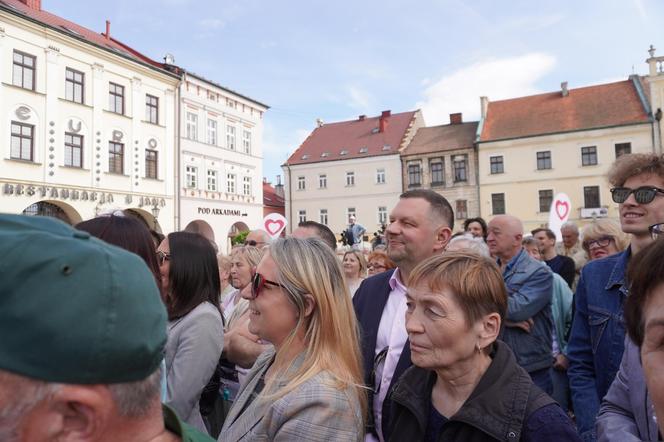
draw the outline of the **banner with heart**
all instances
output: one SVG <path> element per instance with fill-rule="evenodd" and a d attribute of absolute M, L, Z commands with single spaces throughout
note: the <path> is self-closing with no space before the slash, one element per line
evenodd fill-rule
<path fill-rule="evenodd" d="M 548 228 L 552 230 L 556 235 L 557 241 L 562 241 L 561 227 L 569 218 L 572 208 L 572 206 L 569 198 L 565 193 L 560 193 L 555 196 L 552 202 L 550 209 Z"/>
<path fill-rule="evenodd" d="M 272 239 L 276 239 L 282 232 L 285 228 L 287 226 L 288 222 L 286 218 L 280 214 L 276 213 L 272 213 L 264 217 L 263 223 L 263 230 L 265 230 Z"/>

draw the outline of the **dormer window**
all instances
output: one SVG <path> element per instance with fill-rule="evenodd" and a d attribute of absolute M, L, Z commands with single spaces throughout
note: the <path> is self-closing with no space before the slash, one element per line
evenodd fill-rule
<path fill-rule="evenodd" d="M 341 149 L 340 155 L 343 156 L 348 154 L 348 150 L 344 149 L 342 151 Z"/>
<path fill-rule="evenodd" d="M 360 147 L 359 153 L 366 153 L 368 152 L 368 148 L 366 147 L 362 147 L 361 149 Z"/>
<path fill-rule="evenodd" d="M 382 148 L 383 151 L 387 151 L 391 149 L 391 146 L 387 144 L 385 144 Z"/>
<path fill-rule="evenodd" d="M 303 154 L 305 155 L 302 155 L 301 159 L 304 160 L 305 160 L 309 159 L 309 155 L 307 154 Z"/>
<path fill-rule="evenodd" d="M 376 128 L 373 128 L 371 132 L 372 134 L 376 134 L 380 132 L 380 130 L 377 126 Z"/>
<path fill-rule="evenodd" d="M 329 156 L 329 153 L 328 152 L 324 152 L 321 154 L 321 158 L 325 158 Z"/>

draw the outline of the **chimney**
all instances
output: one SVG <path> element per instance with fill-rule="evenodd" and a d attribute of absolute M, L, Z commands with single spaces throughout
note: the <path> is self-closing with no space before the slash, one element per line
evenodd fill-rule
<path fill-rule="evenodd" d="M 460 124 L 463 122 L 462 117 L 462 113 L 452 113 L 454 114 L 450 114 L 450 124 Z"/>
<path fill-rule="evenodd" d="M 20 1 L 31 9 L 39 11 L 41 10 L 41 0 L 20 0 Z"/>
<path fill-rule="evenodd" d="M 360 121 L 364 121 L 366 119 L 366 115 L 360 115 L 358 119 Z"/>
<path fill-rule="evenodd" d="M 316 120 L 316 124 L 318 128 L 322 127 L 324 124 L 323 120 L 321 118 L 317 118 Z"/>
<path fill-rule="evenodd" d="M 284 186 L 281 181 L 281 175 L 277 175 L 277 183 L 274 187 L 275 189 L 275 193 L 282 198 L 284 198 Z"/>
<path fill-rule="evenodd" d="M 384 112 L 383 110 L 379 119 L 379 132 L 380 132 L 384 133 L 387 127 L 388 123 L 388 119 L 391 115 L 391 111 L 389 110 L 385 110 Z"/>
<path fill-rule="evenodd" d="M 107 40 L 110 40 L 110 26 L 111 22 L 108 20 L 106 20 L 106 29 L 105 36 Z"/>
<path fill-rule="evenodd" d="M 263 177 L 263 184 L 269 184 L 267 177 Z"/>
<path fill-rule="evenodd" d="M 481 118 L 484 119 L 486 118 L 487 114 L 489 101 L 488 97 L 484 96 L 482 96 L 481 98 L 480 96 L 481 106 Z"/>
<path fill-rule="evenodd" d="M 567 96 L 569 95 L 568 86 L 568 82 L 566 81 L 561 83 L 561 92 L 563 97 Z"/>

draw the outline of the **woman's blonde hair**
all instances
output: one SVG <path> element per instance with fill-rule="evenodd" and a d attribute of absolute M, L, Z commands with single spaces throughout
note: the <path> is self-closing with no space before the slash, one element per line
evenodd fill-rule
<path fill-rule="evenodd" d="M 342 260 L 345 259 L 346 255 L 351 254 L 353 254 L 356 258 L 360 264 L 359 275 L 362 278 L 366 277 L 367 273 L 367 268 L 368 266 L 367 261 L 362 252 L 361 252 L 357 250 L 349 250 L 344 253 Z"/>
<path fill-rule="evenodd" d="M 257 267 L 264 254 L 264 248 L 260 248 L 252 246 L 237 246 L 232 249 L 230 254 L 231 260 L 236 256 L 241 256 L 251 268 Z M 226 330 L 230 330 L 234 325 L 236 321 L 248 311 L 249 301 L 243 298 L 241 298 L 237 303 L 235 308 L 227 321 Z M 243 288 L 237 288 L 240 290 Z"/>
<path fill-rule="evenodd" d="M 299 331 L 304 330 L 304 359 L 298 369 L 290 374 L 284 387 L 271 391 L 277 381 L 281 381 L 289 367 L 266 383 L 264 399 L 273 400 L 290 392 L 322 371 L 327 372 L 334 380 L 338 389 L 355 388 L 360 406 L 361 416 L 366 416 L 367 403 L 366 390 L 363 384 L 363 369 L 359 344 L 358 326 L 349 291 L 345 283 L 341 266 L 334 253 L 324 242 L 317 238 L 302 239 L 290 237 L 279 239 L 269 245 L 268 251 L 277 266 L 277 280 L 282 287 L 283 291 L 298 311 L 298 322 L 279 349 L 275 361 L 279 359 L 280 353 L 284 353 Z M 306 295 L 311 295 L 314 300 L 313 312 L 305 317 L 306 306 Z"/>
<path fill-rule="evenodd" d="M 583 227 L 582 234 L 583 241 L 591 240 L 595 240 L 603 236 L 610 236 L 614 238 L 614 242 L 618 251 L 620 252 L 625 250 L 629 244 L 630 240 L 630 236 L 622 231 L 620 224 L 614 220 L 606 218 L 595 219 L 595 220 Z M 585 253 L 589 253 L 587 249 Z"/>

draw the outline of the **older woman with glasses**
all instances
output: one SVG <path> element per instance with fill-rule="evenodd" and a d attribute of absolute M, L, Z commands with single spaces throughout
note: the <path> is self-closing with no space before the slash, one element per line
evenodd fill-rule
<path fill-rule="evenodd" d="M 367 260 L 367 270 L 368 276 L 371 276 L 396 268 L 396 264 L 390 259 L 386 252 L 382 251 L 373 251 L 368 255 Z"/>
<path fill-rule="evenodd" d="M 261 355 L 252 369 L 225 421 L 219 440 L 226 442 L 259 440 L 282 441 L 320 440 L 331 441 L 362 441 L 366 400 L 363 386 L 356 320 L 340 266 L 333 252 L 319 239 L 286 238 L 277 240 L 271 244 L 256 270 L 251 292 L 242 295 L 249 300 L 250 321 L 249 330 L 274 346 Z"/>
<path fill-rule="evenodd" d="M 597 259 L 613 255 L 626 249 L 629 244 L 629 235 L 625 234 L 617 221 L 610 219 L 597 219 L 583 227 L 582 234 L 583 239 L 582 246 L 591 261 Z"/>
<path fill-rule="evenodd" d="M 403 373 L 392 392 L 393 407 L 390 418 L 391 440 L 399 441 L 580 441 L 569 418 L 553 400 L 534 385 L 528 373 L 518 365 L 510 348 L 497 339 L 507 310 L 508 298 L 500 270 L 490 258 L 463 251 L 446 251 L 423 262 L 412 271 L 408 283 L 406 323 L 413 366 Z"/>

